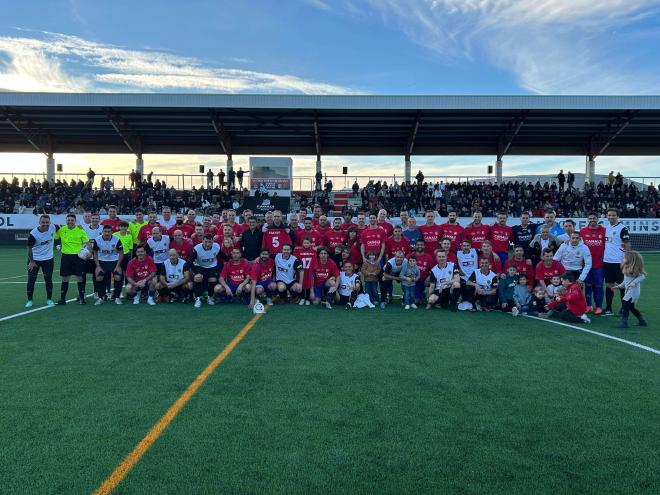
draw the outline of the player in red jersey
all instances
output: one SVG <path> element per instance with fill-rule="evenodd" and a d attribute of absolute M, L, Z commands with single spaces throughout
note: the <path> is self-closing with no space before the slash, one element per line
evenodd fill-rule
<path fill-rule="evenodd" d="M 147 302 L 150 306 L 156 304 L 153 299 L 155 292 L 157 269 L 155 264 L 151 258 L 146 255 L 146 249 L 142 246 L 138 246 L 135 251 L 136 257 L 130 260 L 128 263 L 125 275 L 126 277 L 126 293 L 128 297 L 133 297 L 133 304 L 140 304 L 140 294 L 146 292 L 148 297 Z"/>
<path fill-rule="evenodd" d="M 592 306 L 592 293 L 596 308 L 594 312 L 597 315 L 602 314 L 602 307 L 604 296 L 604 256 L 606 240 L 606 228 L 598 224 L 598 214 L 595 212 L 590 212 L 588 216 L 588 225 L 580 230 L 580 233 L 583 241 L 590 251 L 592 258 L 592 266 L 585 280 L 585 295 L 588 307 Z"/>
<path fill-rule="evenodd" d="M 186 219 L 180 227 L 185 238 L 190 238 L 193 234 L 195 232 L 195 228 L 197 224 L 196 217 L 196 211 L 193 209 L 189 209 L 187 213 Z"/>
<path fill-rule="evenodd" d="M 513 231 L 511 227 L 507 225 L 507 214 L 503 212 L 497 212 L 497 221 L 490 229 L 489 238 L 492 244 L 493 251 L 499 256 L 502 266 L 504 266 L 508 258 L 509 246 L 513 243 L 514 239 Z"/>
<path fill-rule="evenodd" d="M 442 237 L 442 230 L 440 226 L 435 223 L 435 213 L 428 209 L 425 214 L 425 224 L 417 228 L 422 234 L 425 244 L 426 253 L 433 256 L 435 251 L 438 249 L 440 241 Z"/>
<path fill-rule="evenodd" d="M 168 229 L 166 233 L 172 238 L 174 237 L 174 232 L 177 230 L 181 230 L 184 239 L 190 239 L 181 229 L 184 221 L 184 217 L 182 213 L 177 213 L 175 216 L 174 224 Z"/>
<path fill-rule="evenodd" d="M 524 256 L 524 248 L 521 244 L 514 247 L 514 255 L 505 262 L 504 269 L 505 273 L 509 266 L 515 266 L 519 275 L 526 275 L 529 287 L 533 289 L 534 283 L 534 268 L 530 259 L 526 259 Z"/>
<path fill-rule="evenodd" d="M 248 304 L 251 292 L 250 281 L 250 266 L 249 262 L 241 257 L 241 252 L 239 248 L 234 248 L 231 254 L 231 260 L 223 266 L 218 283 L 214 289 L 214 293 L 222 297 L 226 300 L 236 297 L 241 297 L 246 304 Z"/>
<path fill-rule="evenodd" d="M 327 249 L 323 247 L 318 250 L 318 257 L 312 260 L 311 272 L 313 291 L 312 303 L 316 305 L 323 302 L 327 309 L 332 309 L 331 301 L 333 301 L 337 287 L 337 282 L 339 278 L 339 270 L 335 263 L 329 258 L 329 254 Z"/>
<path fill-rule="evenodd" d="M 311 241 L 308 237 L 303 237 L 301 246 L 295 248 L 293 254 L 302 263 L 303 271 L 302 297 L 298 305 L 309 305 L 312 298 L 310 292 L 312 288 L 312 275 L 311 268 L 313 260 L 316 259 L 317 254 L 316 249 L 312 246 Z"/>
<path fill-rule="evenodd" d="M 565 270 L 561 263 L 553 259 L 554 253 L 551 248 L 545 248 L 542 253 L 542 260 L 537 265 L 535 269 L 535 278 L 537 282 L 547 294 L 547 287 L 551 282 L 552 276 L 559 276 L 563 274 Z"/>
<path fill-rule="evenodd" d="M 348 237 L 346 232 L 341 229 L 341 219 L 337 217 L 333 221 L 333 228 L 325 234 L 324 241 L 324 245 L 328 248 L 329 252 L 334 252 L 336 245 L 345 245 Z"/>
<path fill-rule="evenodd" d="M 479 259 L 486 259 L 489 261 L 490 269 L 500 277 L 504 277 L 506 274 L 503 270 L 501 261 L 498 255 L 493 252 L 492 243 L 488 240 L 484 240 L 482 243 L 481 251 L 479 255 Z"/>
<path fill-rule="evenodd" d="M 250 286 L 250 300 L 249 307 L 253 308 L 256 301 L 256 297 L 261 297 L 265 295 L 267 305 L 272 307 L 272 295 L 276 293 L 277 289 L 277 285 L 274 281 L 274 275 L 275 267 L 274 262 L 270 257 L 270 253 L 268 249 L 262 249 L 260 254 L 256 261 L 252 263 L 249 277 L 251 281 Z"/>
<path fill-rule="evenodd" d="M 464 229 L 458 222 L 457 212 L 451 209 L 448 213 L 448 221 L 440 225 L 441 229 L 441 238 L 449 238 L 451 241 L 451 249 L 454 253 L 460 249 L 461 249 L 461 243 Z"/>
<path fill-rule="evenodd" d="M 218 234 L 218 229 L 212 222 L 212 218 L 209 216 L 204 216 L 202 221 L 202 225 L 204 230 L 204 234 L 206 235 L 210 235 L 214 236 Z"/>
<path fill-rule="evenodd" d="M 447 261 L 457 263 L 457 259 L 456 252 L 452 248 L 452 240 L 448 237 L 446 237 L 441 240 L 439 249 L 443 250 L 447 255 Z"/>
<path fill-rule="evenodd" d="M 324 237 L 332 228 L 331 224 L 329 223 L 326 215 L 321 215 L 319 218 L 318 225 L 315 227 L 318 232 Z"/>
<path fill-rule="evenodd" d="M 384 209 L 379 209 L 377 217 L 377 225 L 385 230 L 388 238 L 393 235 L 393 226 L 387 219 L 387 211 Z"/>
<path fill-rule="evenodd" d="M 351 213 L 347 211 L 343 216 L 343 222 L 340 227 L 342 231 L 346 232 L 352 227 L 356 228 L 357 224 L 353 223 L 352 220 L 352 213 Z"/>
<path fill-rule="evenodd" d="M 291 237 L 291 232 L 287 225 L 282 222 L 282 212 L 276 209 L 273 213 L 273 219 L 271 224 L 267 225 L 262 238 L 262 247 L 268 248 L 272 256 L 273 256 L 282 252 L 282 246 L 285 244 L 292 245 L 293 241 Z"/>
<path fill-rule="evenodd" d="M 312 208 L 312 218 L 311 218 L 314 228 L 318 227 L 320 223 L 320 216 L 321 218 L 323 212 L 322 211 L 321 206 L 318 204 L 314 204 Z"/>
<path fill-rule="evenodd" d="M 117 207 L 111 204 L 108 208 L 108 218 L 101 221 L 101 225 L 109 225 L 112 227 L 112 231 L 115 232 L 119 231 L 119 225 L 122 221 L 117 215 Z"/>
<path fill-rule="evenodd" d="M 311 218 L 306 218 L 304 222 L 304 229 L 303 229 L 296 233 L 297 234 L 296 239 L 296 246 L 298 247 L 302 246 L 302 239 L 307 238 L 310 240 L 312 248 L 320 247 L 324 243 L 323 235 L 313 228 Z"/>
<path fill-rule="evenodd" d="M 482 243 L 489 238 L 490 232 L 490 227 L 482 223 L 483 215 L 479 210 L 473 213 L 473 221 L 464 228 L 463 237 L 469 239 L 473 248 L 479 251 L 481 250 Z"/>
<path fill-rule="evenodd" d="M 387 237 L 385 231 L 377 225 L 377 217 L 373 214 L 369 214 L 369 227 L 363 230 L 360 235 L 360 248 L 363 261 L 366 261 L 366 252 L 373 251 L 377 253 L 377 262 L 380 263 L 384 256 Z"/>
<path fill-rule="evenodd" d="M 157 220 L 157 215 L 154 211 L 148 214 L 148 223 L 143 226 L 140 230 L 138 236 L 138 241 L 139 245 L 146 245 L 147 240 L 152 237 L 152 232 L 155 227 L 161 228 L 161 227 Z"/>
<path fill-rule="evenodd" d="M 201 224 L 196 226 L 195 231 L 189 238 L 193 244 L 193 247 L 203 242 L 205 235 L 203 231 L 203 226 L 202 228 Z M 185 239 L 185 235 L 184 233 L 184 237 Z"/>
<path fill-rule="evenodd" d="M 183 236 L 182 231 L 178 229 L 173 231 L 173 238 L 170 244 L 170 248 L 176 250 L 180 258 L 187 262 L 190 255 L 194 247 L 192 241 L 188 239 L 184 239 Z"/>
<path fill-rule="evenodd" d="M 388 260 L 392 258 L 396 255 L 396 251 L 401 250 L 403 251 L 405 256 L 407 257 L 411 250 L 410 247 L 410 243 L 407 239 L 403 237 L 402 233 L 402 229 L 400 225 L 398 225 L 393 228 L 393 235 L 386 240 L 386 254 L 385 256 Z"/>
<path fill-rule="evenodd" d="M 416 264 L 420 271 L 420 277 L 415 286 L 415 304 L 418 305 L 424 302 L 426 281 L 427 281 L 428 275 L 435 262 L 433 257 L 427 253 L 424 239 L 420 238 L 415 242 L 415 248 Z"/>
<path fill-rule="evenodd" d="M 358 237 L 360 236 L 359 235 L 363 230 L 367 228 L 367 221 L 365 213 L 361 212 L 357 214 L 357 226 L 356 228 L 358 233 Z"/>
<path fill-rule="evenodd" d="M 239 242 L 241 234 L 242 234 L 243 230 L 242 226 L 236 223 L 236 211 L 232 209 L 228 209 L 226 213 L 227 219 L 223 226 L 230 226 L 232 230 L 232 234 L 235 239 L 235 242 Z"/>

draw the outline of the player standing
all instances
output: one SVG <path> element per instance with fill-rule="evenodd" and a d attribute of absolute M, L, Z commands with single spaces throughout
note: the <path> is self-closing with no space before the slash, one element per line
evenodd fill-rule
<path fill-rule="evenodd" d="M 122 304 L 120 297 L 122 286 L 122 273 L 123 247 L 121 241 L 117 236 L 113 235 L 113 227 L 109 224 L 103 225 L 103 233 L 93 240 L 93 251 L 94 255 L 93 260 L 95 266 L 94 279 L 98 298 L 94 305 L 99 305 L 103 304 L 106 294 L 106 289 L 109 285 L 111 280 L 114 280 L 114 289 L 113 298 L 116 304 Z"/>
<path fill-rule="evenodd" d="M 463 237 L 464 228 L 458 223 L 458 216 L 456 210 L 450 210 L 448 213 L 448 218 L 447 222 L 440 225 L 441 229 L 441 238 L 448 237 L 451 241 L 451 250 L 454 252 L 458 251 L 461 247 L 461 241 Z"/>
<path fill-rule="evenodd" d="M 426 253 L 433 257 L 435 252 L 438 248 L 442 235 L 442 229 L 440 225 L 435 224 L 435 213 L 428 209 L 425 214 L 425 224 L 417 228 L 422 234 L 425 244 Z"/>
<path fill-rule="evenodd" d="M 83 229 L 76 225 L 76 216 L 73 214 L 68 214 L 66 218 L 66 226 L 57 229 L 53 238 L 61 240 L 61 249 L 62 253 L 60 269 L 61 283 L 61 296 L 58 305 L 65 305 L 69 283 L 69 279 L 72 275 L 76 277 L 78 288 L 78 303 L 85 305 L 85 289 L 82 278 L 83 264 L 78 254 L 89 240 Z"/>
<path fill-rule="evenodd" d="M 52 300 L 53 284 L 52 277 L 54 269 L 54 237 L 58 227 L 51 224 L 50 216 L 45 214 L 40 216 L 39 225 L 30 231 L 27 243 L 27 255 L 28 261 L 27 268 L 28 272 L 27 289 L 27 299 L 26 308 L 31 308 L 33 305 L 33 299 L 34 289 L 39 271 L 41 269 L 45 284 L 48 306 L 55 305 Z"/>
<path fill-rule="evenodd" d="M 497 212 L 497 221 L 490 229 L 489 237 L 494 253 L 500 258 L 501 266 L 505 265 L 507 260 L 510 246 L 514 239 L 513 231 L 511 227 L 507 225 L 507 214 L 503 212 Z"/>
<path fill-rule="evenodd" d="M 624 260 L 625 252 L 630 251 L 630 235 L 628 229 L 619 220 L 619 213 L 617 209 L 613 208 L 607 209 L 606 242 L 604 256 L 604 273 L 606 285 L 605 297 L 606 301 L 606 307 L 604 315 L 612 315 L 613 289 L 616 286 L 622 283 L 624 278 L 621 269 L 621 264 Z M 620 291 L 621 300 L 623 304 L 624 292 Z"/>
<path fill-rule="evenodd" d="M 590 251 L 592 260 L 592 266 L 585 280 L 585 297 L 589 308 L 592 304 L 592 293 L 595 306 L 594 314 L 598 315 L 602 314 L 603 301 L 604 297 L 603 287 L 604 279 L 604 268 L 603 268 L 606 239 L 606 228 L 598 224 L 598 214 L 595 212 L 590 212 L 588 216 L 588 225 L 580 230 L 581 237 L 584 243 Z"/>
<path fill-rule="evenodd" d="M 213 242 L 212 236 L 207 235 L 202 242 L 194 247 L 189 259 L 193 264 L 193 288 L 195 300 L 194 307 L 201 308 L 201 296 L 206 288 L 207 293 L 207 304 L 212 305 L 216 304 L 213 300 L 214 288 L 218 279 L 218 261 L 217 257 L 220 252 L 220 246 Z"/>
<path fill-rule="evenodd" d="M 473 215 L 473 221 L 465 227 L 463 234 L 463 238 L 470 239 L 472 247 L 478 251 L 481 251 L 483 242 L 489 239 L 490 233 L 490 227 L 482 223 L 483 215 L 481 211 L 475 211 Z"/>

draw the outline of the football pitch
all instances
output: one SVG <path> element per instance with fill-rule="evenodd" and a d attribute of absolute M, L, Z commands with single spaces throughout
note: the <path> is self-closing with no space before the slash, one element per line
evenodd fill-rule
<path fill-rule="evenodd" d="M 648 349 L 548 322 L 496 313 L 452 313 L 441 310 L 403 311 L 396 302 L 384 310 L 278 306 L 258 318 L 242 305 L 220 305 L 194 310 L 191 305 L 91 305 L 68 304 L 2 320 L 25 309 L 25 249 L 0 249 L 0 492 L 10 494 L 91 493 L 100 488 L 120 494 L 207 493 L 526 493 L 660 493 L 660 353 L 660 309 L 660 254 L 644 255 L 649 278 L 643 283 L 640 307 L 650 325 L 640 329 L 631 315 L 631 329 L 617 329 L 618 317 L 595 317 L 587 329 L 643 345 Z M 44 283 L 36 284 L 35 309 L 45 303 Z M 59 291 L 59 278 L 55 276 L 55 298 Z M 73 283 L 68 297 L 76 296 Z"/>

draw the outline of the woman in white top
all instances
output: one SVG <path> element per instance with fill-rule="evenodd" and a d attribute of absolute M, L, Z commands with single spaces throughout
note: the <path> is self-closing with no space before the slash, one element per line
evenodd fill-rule
<path fill-rule="evenodd" d="M 635 251 L 627 251 L 621 264 L 621 269 L 624 276 L 624 281 L 616 286 L 619 290 L 625 290 L 622 300 L 622 320 L 620 326 L 622 328 L 628 328 L 628 318 L 630 313 L 637 317 L 640 326 L 647 326 L 647 322 L 643 317 L 640 311 L 635 308 L 635 304 L 639 299 L 641 292 L 640 284 L 646 277 L 643 264 L 643 259 L 639 252 Z"/>

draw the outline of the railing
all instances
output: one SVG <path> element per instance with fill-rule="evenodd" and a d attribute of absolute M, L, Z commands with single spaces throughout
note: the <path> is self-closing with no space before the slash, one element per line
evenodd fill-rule
<path fill-rule="evenodd" d="M 376 182 L 386 182 L 390 185 L 403 182 L 403 175 L 323 175 L 322 186 L 330 179 L 333 184 L 333 191 L 350 190 L 356 180 L 361 189 L 371 181 Z M 155 183 L 157 179 L 169 186 L 174 186 L 177 190 L 207 187 L 207 177 L 203 174 L 153 174 L 151 180 Z M 471 182 L 495 182 L 496 178 L 492 175 L 485 176 L 471 175 L 433 175 L 424 177 L 424 181 L 433 183 L 440 182 L 448 183 Z M 130 177 L 126 174 L 96 174 L 93 187 L 98 188 L 102 177 L 108 177 L 112 180 L 115 189 L 131 188 Z M 292 190 L 302 192 L 310 192 L 314 190 L 316 181 L 314 176 L 292 176 Z M 4 178 L 10 182 L 17 177 L 20 184 L 24 179 L 28 181 L 33 180 L 41 182 L 46 180 L 46 173 L 26 173 L 0 172 L 0 179 Z M 544 174 L 523 176 L 504 176 L 502 181 L 549 182 L 558 182 L 555 175 Z M 658 185 L 660 177 L 638 176 L 624 177 L 624 182 L 629 183 L 634 182 L 639 186 Z M 56 173 L 54 178 L 68 181 L 72 180 L 86 182 L 87 178 L 85 173 Z M 244 172 L 243 187 L 249 187 L 249 172 Z M 213 182 L 214 186 L 219 184 L 219 179 L 215 176 Z M 598 181 L 607 181 L 606 176 L 599 176 Z M 238 188 L 238 180 L 234 183 Z"/>

